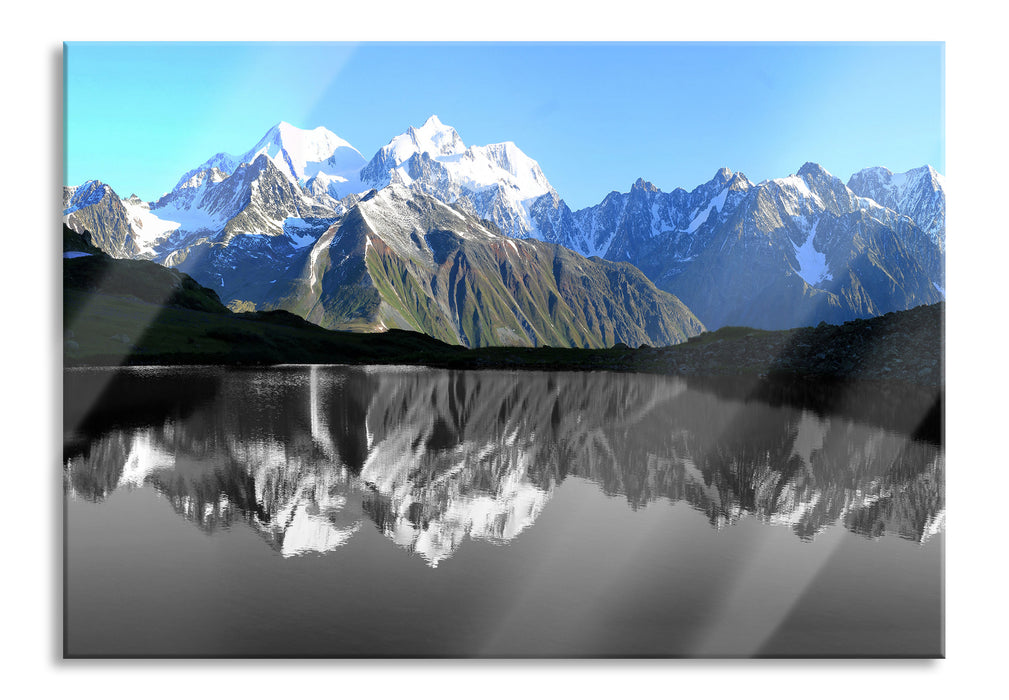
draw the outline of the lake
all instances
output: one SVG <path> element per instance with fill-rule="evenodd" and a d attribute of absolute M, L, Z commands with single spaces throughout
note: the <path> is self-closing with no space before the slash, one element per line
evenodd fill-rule
<path fill-rule="evenodd" d="M 943 650 L 943 542 L 945 461 L 936 392 L 871 386 L 797 387 L 606 372 L 447 371 L 415 367 L 289 366 L 251 369 L 196 367 L 69 369 L 64 372 L 64 642 L 67 656 L 538 657 L 942 656 Z"/>

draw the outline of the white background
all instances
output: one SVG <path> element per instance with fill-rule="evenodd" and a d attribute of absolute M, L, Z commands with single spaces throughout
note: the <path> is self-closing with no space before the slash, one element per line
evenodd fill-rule
<path fill-rule="evenodd" d="M 3 470 L 10 474 L 4 500 L 2 687 L 6 697 L 71 695 L 75 698 L 286 695 L 412 697 L 620 696 L 705 694 L 744 697 L 986 697 L 1004 691 L 1006 611 L 1003 481 L 1009 469 L 1003 438 L 1006 348 L 1005 295 L 1007 179 L 1005 13 L 997 3 L 859 0 L 828 3 L 736 0 L 678 6 L 659 1 L 557 3 L 540 0 L 501 2 L 279 2 L 183 0 L 142 7 L 139 2 L 11 3 L 4 9 L 1 156 L 3 160 L 2 261 L 4 332 Z M 948 201 L 947 416 L 946 660 L 936 661 L 460 661 L 453 662 L 63 661 L 61 657 L 60 325 L 58 215 L 62 177 L 62 53 L 63 40 L 874 40 L 946 41 L 946 128 Z M 127 66 L 116 79 L 130 80 Z"/>

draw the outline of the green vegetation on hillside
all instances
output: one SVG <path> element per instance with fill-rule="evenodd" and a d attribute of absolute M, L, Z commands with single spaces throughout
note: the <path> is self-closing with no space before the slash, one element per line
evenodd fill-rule
<path fill-rule="evenodd" d="M 599 260 L 590 262 L 561 247 L 536 241 L 523 241 L 511 255 L 502 243 L 463 239 L 443 230 L 439 245 L 450 246 L 436 267 L 402 256 L 379 242 L 369 247 L 366 258 L 369 280 L 381 296 L 386 312 L 377 319 L 388 328 L 403 324 L 445 341 L 471 347 L 540 345 L 583 348 L 606 348 L 621 338 L 630 344 L 681 342 L 704 327 L 678 299 L 658 289 L 631 265 Z"/>
<path fill-rule="evenodd" d="M 421 359 L 425 354 L 449 352 L 451 347 L 427 336 L 409 331 L 390 331 L 381 335 L 325 330 L 285 311 L 242 313 L 200 311 L 188 308 L 158 306 L 131 297 L 64 290 L 65 338 L 64 358 L 67 365 L 172 364 L 247 364 L 334 363 L 341 364 L 404 363 Z"/>

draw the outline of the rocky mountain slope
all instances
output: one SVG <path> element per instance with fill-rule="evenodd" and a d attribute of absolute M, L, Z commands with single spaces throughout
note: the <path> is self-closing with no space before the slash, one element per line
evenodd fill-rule
<path fill-rule="evenodd" d="M 266 156 L 285 176 L 297 183 L 317 182 L 326 184 L 330 194 L 338 199 L 363 189 L 357 177 L 366 161 L 357 149 L 334 133 L 323 127 L 307 130 L 300 129 L 285 122 L 281 122 L 274 126 L 249 150 L 237 156 L 222 152 L 215 155 L 196 168 L 183 175 L 176 186 L 176 190 L 206 173 L 215 171 L 226 174 L 234 173 L 240 165 L 254 162 L 260 156 Z"/>
<path fill-rule="evenodd" d="M 586 259 L 562 247 L 536 241 L 512 240 L 492 226 L 415 189 L 394 184 L 359 201 L 312 243 L 286 254 L 281 264 L 279 252 L 267 258 L 274 279 L 266 279 L 266 269 L 231 287 L 240 290 L 225 301 L 250 304 L 259 309 L 286 309 L 324 327 L 356 330 L 413 329 L 448 342 L 471 346 L 501 345 L 605 347 L 617 342 L 663 345 L 681 341 L 704 329 L 678 299 L 658 290 L 633 266 Z M 179 266 L 197 277 L 210 275 L 202 263 L 221 270 L 236 246 L 222 248 L 209 245 L 207 255 L 196 256 L 193 268 L 183 260 Z M 280 238 L 260 239 L 274 246 L 289 245 Z"/>
<path fill-rule="evenodd" d="M 534 238 L 573 247 L 563 237 L 564 227 L 555 228 L 550 223 L 566 209 L 537 163 L 511 142 L 466 147 L 455 129 L 441 123 L 437 116 L 432 116 L 419 129 L 411 127 L 377 152 L 361 172 L 362 182 L 379 190 L 389 184 L 414 184 L 423 191 L 478 217 L 493 221 L 505 234 L 517 238 Z"/>
<path fill-rule="evenodd" d="M 941 250 L 945 250 L 945 212 L 946 206 L 944 177 L 930 166 L 924 166 L 902 173 L 893 173 L 886 168 L 878 167 L 865 169 L 852 175 L 846 186 L 859 196 L 870 198 L 879 204 L 911 219 L 932 239 Z"/>
<path fill-rule="evenodd" d="M 723 169 L 710 181 L 688 193 L 680 189 L 666 194 L 640 179 L 627 194 L 612 193 L 600 205 L 574 213 L 575 219 L 586 233 L 586 245 L 605 246 L 605 258 L 632 262 L 660 287 L 680 297 L 710 329 L 730 324 L 779 329 L 825 322 L 838 323 L 943 300 L 944 257 L 931 238 L 912 219 L 858 195 L 818 165 L 808 162 L 793 176 L 752 184 L 744 175 Z"/>
<path fill-rule="evenodd" d="M 123 202 L 109 186 L 96 180 L 92 180 L 75 187 L 65 187 L 63 193 L 63 214 L 64 224 L 77 233 L 89 232 L 91 243 L 110 255 L 121 258 L 129 258 L 141 253 L 130 220 L 130 215 Z"/>

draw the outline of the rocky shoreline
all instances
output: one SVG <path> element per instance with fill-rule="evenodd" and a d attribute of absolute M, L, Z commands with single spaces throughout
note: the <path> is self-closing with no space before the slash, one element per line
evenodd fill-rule
<path fill-rule="evenodd" d="M 753 372 L 770 375 L 800 374 L 812 377 L 869 380 L 893 380 L 932 386 L 942 385 L 944 376 L 943 355 L 944 303 L 916 308 L 905 312 L 892 312 L 876 318 L 851 321 L 838 326 L 822 323 L 815 327 L 777 333 L 751 333 L 735 339 L 700 340 L 675 347 L 666 356 L 678 363 L 677 372 L 685 374 L 712 374 Z"/>
<path fill-rule="evenodd" d="M 944 302 L 837 325 L 822 323 L 817 326 L 783 331 L 765 331 L 747 328 L 729 327 L 702 334 L 682 344 L 659 348 L 642 347 L 635 349 L 620 345 L 604 350 L 537 349 L 493 348 L 464 351 L 455 358 L 425 363 L 455 367 L 537 369 L 586 369 L 645 372 L 702 377 L 742 376 L 844 380 L 894 381 L 928 387 L 941 387 L 944 383 Z"/>

